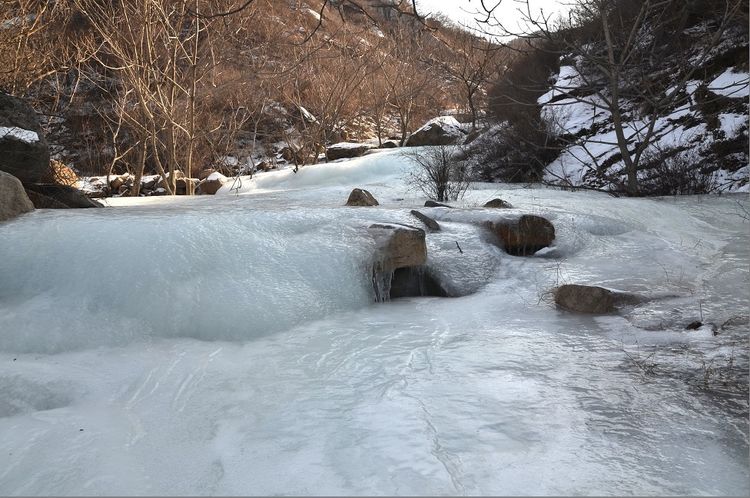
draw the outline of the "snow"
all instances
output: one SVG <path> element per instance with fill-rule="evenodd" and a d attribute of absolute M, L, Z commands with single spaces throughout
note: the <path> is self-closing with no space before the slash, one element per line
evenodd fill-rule
<path fill-rule="evenodd" d="M 723 113 L 718 116 L 720 123 L 721 130 L 724 132 L 726 139 L 733 139 L 740 135 L 743 127 L 747 130 L 748 124 L 748 115 L 744 114 L 728 113 Z"/>
<path fill-rule="evenodd" d="M 404 182 L 404 173 L 415 166 L 396 149 L 352 160 L 246 177 L 237 196 L 226 185 L 216 196 L 109 199 L 109 210 L 42 210 L 0 225 L 0 485 L 1 495 L 236 495 L 460 495 L 565 495 L 622 493 L 632 495 L 747 495 L 750 490 L 747 390 L 732 395 L 714 373 L 709 390 L 703 387 L 706 369 L 732 365 L 743 386 L 748 384 L 748 324 L 725 328 L 715 337 L 710 325 L 689 333 L 683 327 L 703 313 L 704 323 L 720 325 L 749 311 L 747 195 L 652 199 L 616 198 L 600 193 L 476 183 L 456 205 L 465 209 L 423 208 L 424 197 Z M 374 304 L 369 266 L 375 246 L 366 229 L 372 222 L 419 224 L 408 212 L 416 207 L 441 223 L 441 232 L 427 234 L 428 265 L 469 295 L 454 299 L 412 298 Z M 486 239 L 479 222 L 525 214 L 543 215 L 555 224 L 557 237 L 551 249 L 530 258 L 508 256 Z M 548 301 L 548 290 L 560 283 L 589 283 L 654 297 L 617 315 L 594 317 L 560 312 Z M 382 205 L 371 208 L 342 207 L 354 186 L 369 189 Z M 506 211 L 478 207 L 497 196 L 516 207 Z M 636 362 L 650 358 L 658 366 L 656 375 L 645 375 Z"/>
<path fill-rule="evenodd" d="M 708 90 L 715 94 L 733 98 L 741 98 L 748 99 L 749 94 L 750 73 L 741 71 L 735 72 L 733 68 L 729 68 L 711 82 L 708 86 Z"/>
<path fill-rule="evenodd" d="M 434 125 L 439 125 L 444 130 L 446 134 L 453 136 L 463 136 L 464 134 L 462 125 L 452 116 L 439 116 L 428 121 L 416 131 L 413 134 L 419 133 L 428 129 Z"/>
<path fill-rule="evenodd" d="M 226 176 L 218 172 L 213 172 L 205 179 L 208 181 L 213 181 L 218 180 L 224 182 L 225 182 L 229 179 Z"/>
<path fill-rule="evenodd" d="M 29 144 L 39 142 L 39 137 L 36 132 L 17 127 L 6 127 L 0 126 L 0 138 L 4 138 L 9 137 Z"/>
<path fill-rule="evenodd" d="M 562 65 L 556 79 L 556 82 L 552 89 L 540 97 L 537 102 L 541 105 L 546 104 L 558 96 L 563 95 L 584 85 L 585 81 L 577 69 L 573 66 L 567 65 Z"/>

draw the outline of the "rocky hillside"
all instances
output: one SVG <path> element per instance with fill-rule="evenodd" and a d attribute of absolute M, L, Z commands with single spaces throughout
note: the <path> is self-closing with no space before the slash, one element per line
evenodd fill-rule
<path fill-rule="evenodd" d="M 532 58 L 557 54 L 543 73 L 551 76 L 531 84 L 527 80 L 501 81 L 495 91 L 496 113 L 503 122 L 489 131 L 474 147 L 478 156 L 477 171 L 490 179 L 542 180 L 554 185 L 626 191 L 628 179 L 624 148 L 629 159 L 637 161 L 637 180 L 640 195 L 663 195 L 748 189 L 748 82 L 748 34 L 746 12 L 723 18 L 722 13 L 709 10 L 698 15 L 682 3 L 670 20 L 658 25 L 648 18 L 639 21 L 629 57 L 624 64 L 609 63 L 606 41 L 584 43 L 580 32 L 567 32 L 565 41 L 547 40 L 546 53 L 530 51 Z M 528 99 L 526 107 L 512 112 L 501 104 L 519 94 L 519 86 L 527 93 L 513 101 Z"/>
<path fill-rule="evenodd" d="M 34 10 L 28 2 L 11 2 L 0 11 L 6 20 L 0 33 L 0 47 L 22 45 L 21 56 L 0 49 L 4 70 L 0 72 L 0 89 L 29 100 L 40 113 L 52 156 L 85 175 L 135 173 L 141 161 L 140 149 L 145 146 L 145 174 L 182 168 L 190 160 L 192 173 L 212 167 L 229 174 L 292 163 L 297 167 L 317 160 L 327 145 L 339 142 L 395 139 L 399 144 L 429 119 L 447 109 L 459 114 L 468 108 L 452 69 L 456 64 L 456 52 L 449 47 L 463 34 L 439 20 L 415 17 L 405 2 L 258 0 L 247 5 L 240 1 L 198 2 L 200 15 L 193 15 L 193 2 L 145 0 L 106 5 L 90 0 L 62 0 Z M 133 49 L 140 43 L 153 45 L 154 56 Z M 151 11 L 138 10 L 147 3 Z M 138 74 L 127 67 L 142 68 Z"/>

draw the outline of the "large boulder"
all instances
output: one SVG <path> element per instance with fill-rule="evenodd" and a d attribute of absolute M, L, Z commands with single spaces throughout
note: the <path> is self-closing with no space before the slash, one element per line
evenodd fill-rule
<path fill-rule="evenodd" d="M 218 191 L 228 180 L 228 178 L 220 173 L 216 172 L 213 172 L 201 182 L 198 186 L 198 193 L 202 194 L 215 195 Z"/>
<path fill-rule="evenodd" d="M 602 287 L 572 284 L 567 284 L 559 287 L 555 290 L 554 297 L 556 305 L 564 310 L 582 313 L 599 314 L 604 314 L 612 312 L 615 306 L 615 294 L 611 291 Z"/>
<path fill-rule="evenodd" d="M 34 206 L 26 194 L 22 184 L 19 180 L 10 174 L 0 171 L 0 222 L 11 219 L 21 214 L 34 210 Z"/>
<path fill-rule="evenodd" d="M 533 215 L 523 215 L 517 220 L 507 220 L 488 222 L 485 225 L 496 237 L 502 248 L 509 254 L 519 256 L 526 256 L 531 255 L 541 249 L 551 245 L 555 237 L 555 229 L 551 222 L 542 217 Z"/>
<path fill-rule="evenodd" d="M 365 154 L 369 150 L 375 147 L 369 144 L 346 142 L 342 142 L 340 143 L 332 144 L 326 148 L 326 158 L 330 161 L 339 159 L 359 157 Z"/>
<path fill-rule="evenodd" d="M 463 141 L 465 135 L 459 122 L 451 116 L 442 116 L 431 120 L 409 136 L 405 142 L 405 146 L 447 145 L 451 145 L 459 143 Z"/>
<path fill-rule="evenodd" d="M 81 191 L 75 188 L 63 185 L 39 184 L 26 185 L 26 192 L 36 208 L 46 208 L 50 209 L 65 208 L 94 208 L 103 207 L 101 204 L 89 198 Z"/>
<path fill-rule="evenodd" d="M 32 107 L 24 101 L 6 94 L 0 93 L 0 169 L 16 177 L 25 185 L 41 182 L 49 174 L 50 160 L 49 149 L 36 114 Z"/>
<path fill-rule="evenodd" d="M 372 194 L 368 191 L 363 189 L 355 188 L 350 194 L 347 201 L 346 206 L 364 207 L 369 206 L 378 206 L 379 204 Z"/>

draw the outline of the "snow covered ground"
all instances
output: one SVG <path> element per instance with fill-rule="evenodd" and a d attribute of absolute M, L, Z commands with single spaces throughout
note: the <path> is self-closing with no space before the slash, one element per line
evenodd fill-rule
<path fill-rule="evenodd" d="M 623 200 L 598 193 L 476 184 L 457 205 L 466 209 L 419 208 L 442 223 L 442 231 L 428 234 L 429 264 L 441 266 L 460 285 L 474 284 L 475 293 L 461 298 L 410 298 L 374 305 L 369 272 L 373 245 L 365 230 L 371 222 L 419 223 L 408 212 L 425 201 L 401 179 L 411 164 L 394 149 L 347 161 L 267 173 L 229 183 L 215 197 L 108 199 L 112 209 L 65 211 L 40 210 L 0 226 L 0 495 L 201 494 L 497 494 L 749 494 L 748 409 L 748 195 Z M 478 206 L 497 196 L 516 206 L 510 213 L 540 214 L 554 222 L 557 233 L 555 246 L 534 257 L 512 257 L 487 242 L 474 222 L 504 214 Z M 654 298 L 613 316 L 593 317 L 560 312 L 549 302 L 548 290 L 562 282 L 599 284 Z M 382 204 L 374 208 L 343 208 L 351 187 L 367 187 Z M 694 332 L 683 328 L 702 315 L 705 326 Z"/>

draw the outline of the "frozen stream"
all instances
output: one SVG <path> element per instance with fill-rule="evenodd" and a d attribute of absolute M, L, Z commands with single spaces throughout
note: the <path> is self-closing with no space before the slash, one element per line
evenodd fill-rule
<path fill-rule="evenodd" d="M 418 223 L 408 212 L 425 200 L 405 189 L 399 175 L 409 164 L 390 151 L 349 162 L 267 174 L 244 182 L 239 196 L 223 191 L 213 198 L 119 200 L 110 210 L 38 211 L 0 226 L 0 495 L 271 494 L 451 495 L 464 494 L 715 494 L 750 494 L 748 443 L 748 274 L 750 223 L 740 215 L 748 197 L 661 199 L 615 199 L 602 194 L 476 185 L 456 210 L 422 209 L 440 221 L 444 231 L 428 235 L 429 264 L 441 267 L 456 289 L 475 293 L 459 298 L 411 298 L 373 305 L 369 266 L 374 246 L 365 229 L 372 222 Z M 492 218 L 499 212 L 475 207 L 496 195 L 512 202 L 518 213 L 542 214 L 556 225 L 555 247 L 532 258 L 510 257 L 486 241 L 473 221 Z M 548 290 L 561 282 L 594 283 L 654 297 L 621 316 L 591 317 L 560 312 L 549 301 Z M 341 208 L 352 186 L 366 187 L 382 202 L 378 208 Z M 683 330 L 701 314 L 720 329 Z"/>

